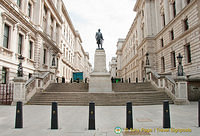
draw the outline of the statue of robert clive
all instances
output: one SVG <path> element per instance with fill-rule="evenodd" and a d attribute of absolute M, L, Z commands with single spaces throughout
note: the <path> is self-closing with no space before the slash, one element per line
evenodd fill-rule
<path fill-rule="evenodd" d="M 96 41 L 98 45 L 98 49 L 104 49 L 102 48 L 103 40 L 104 40 L 103 37 L 102 33 L 101 33 L 99 28 L 97 33 L 96 31 L 95 39 L 96 37 Z"/>

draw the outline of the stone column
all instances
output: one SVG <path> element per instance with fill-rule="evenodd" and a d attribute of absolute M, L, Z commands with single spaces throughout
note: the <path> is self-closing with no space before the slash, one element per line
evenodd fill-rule
<path fill-rule="evenodd" d="M 14 24 L 13 26 L 13 30 L 11 30 L 11 39 L 13 40 L 9 40 L 10 42 L 9 47 L 10 45 L 11 52 L 12 50 L 14 54 L 15 53 L 17 52 L 18 42 L 17 43 L 18 39 L 18 24 Z M 15 60 L 15 56 L 13 53 L 12 59 Z"/>
<path fill-rule="evenodd" d="M 53 41 L 57 42 L 56 41 L 56 20 L 54 18 L 53 23 Z"/>
<path fill-rule="evenodd" d="M 188 97 L 188 93 L 187 84 L 186 77 L 184 76 L 178 76 L 174 79 L 176 83 L 175 93 L 176 99 L 175 98 L 174 103 L 179 105 L 180 104 L 189 104 Z"/>
<path fill-rule="evenodd" d="M 47 11 L 47 21 L 46 26 L 47 24 L 46 28 L 46 32 L 50 37 L 51 35 L 51 27 L 50 29 L 51 21 L 51 14 L 49 8 Z"/>
<path fill-rule="evenodd" d="M 42 56 L 43 46 L 43 42 L 42 38 L 39 33 L 36 34 L 35 49 L 34 54 L 35 66 L 33 66 L 37 69 L 39 69 L 43 58 Z"/>
<path fill-rule="evenodd" d="M 25 36 L 24 43 L 25 46 L 24 47 L 22 53 L 23 51 L 23 56 L 29 58 L 29 54 L 28 56 L 29 52 L 29 39 L 28 32 Z"/>
<path fill-rule="evenodd" d="M 183 9 L 186 5 L 187 7 L 187 3 L 186 0 L 183 0 L 182 7 Z"/>
<path fill-rule="evenodd" d="M 13 81 L 14 81 L 14 85 L 13 96 L 13 100 L 12 105 L 16 105 L 17 101 L 22 101 L 20 102 L 26 103 L 26 90 L 25 85 L 26 79 L 23 77 L 15 77 Z"/>
<path fill-rule="evenodd" d="M 56 42 L 59 47 L 61 47 L 61 43 L 60 45 L 61 41 L 61 27 L 59 25 L 58 28 L 56 31 L 58 31 L 56 37 Z"/>
<path fill-rule="evenodd" d="M 169 22 L 169 18 L 170 20 L 169 15 L 169 4 L 168 0 L 164 0 L 164 8 L 165 18 L 166 26 Z"/>
<path fill-rule="evenodd" d="M 29 0 L 25 0 L 24 3 L 24 12 L 28 17 L 28 6 Z"/>
<path fill-rule="evenodd" d="M 156 30 L 157 33 L 160 32 L 161 28 L 162 28 L 161 21 L 160 8 L 160 2 L 159 1 L 155 1 L 155 5 L 156 17 L 156 22 L 157 32 Z"/>
<path fill-rule="evenodd" d="M 173 3 L 170 3 L 169 10 L 170 8 L 170 19 L 171 21 L 174 17 L 173 10 Z"/>
<path fill-rule="evenodd" d="M 59 13 L 60 14 L 61 14 L 62 6 L 62 2 L 63 1 L 59 0 L 57 2 L 58 7 L 57 5 L 57 9 Z"/>
<path fill-rule="evenodd" d="M 145 10 L 144 8 L 145 12 L 144 10 L 145 16 L 144 15 L 145 19 L 145 28 L 143 25 L 143 30 L 144 28 L 143 32 L 144 30 L 144 34 L 148 35 L 146 36 L 151 35 L 151 26 L 152 28 L 151 19 L 151 13 L 150 4 L 150 0 L 146 0 L 145 3 Z M 141 33 L 143 33 L 142 31 Z M 144 36 L 145 38 L 145 35 Z"/>
<path fill-rule="evenodd" d="M 182 0 L 175 0 L 176 4 L 176 9 L 177 15 L 182 9 Z"/>

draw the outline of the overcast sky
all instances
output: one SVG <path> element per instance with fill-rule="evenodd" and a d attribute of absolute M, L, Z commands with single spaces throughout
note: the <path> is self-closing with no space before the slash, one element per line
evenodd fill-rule
<path fill-rule="evenodd" d="M 119 38 L 125 38 L 133 21 L 135 16 L 135 12 L 133 12 L 133 10 L 136 0 L 63 0 L 67 9 L 73 24 L 76 30 L 78 30 L 81 36 L 83 43 L 82 42 L 83 47 L 86 52 L 89 52 L 91 65 L 94 66 L 94 56 L 95 50 L 97 46 L 95 38 L 95 34 L 98 30 L 100 28 L 104 38 L 103 48 L 104 48 L 106 52 L 107 67 L 108 69 L 108 64 L 112 57 L 116 56 L 116 44 Z"/>

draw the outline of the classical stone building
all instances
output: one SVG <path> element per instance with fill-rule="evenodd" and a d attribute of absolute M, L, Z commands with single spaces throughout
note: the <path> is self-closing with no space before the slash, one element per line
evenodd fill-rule
<path fill-rule="evenodd" d="M 7 83 L 12 82 L 12 80 L 16 75 L 19 62 L 18 57 L 21 53 L 25 59 L 23 60 L 24 76 L 28 79 L 27 85 L 33 82 L 36 87 L 44 89 L 51 82 L 61 82 L 61 79 L 65 79 L 64 82 L 69 82 L 72 77 L 72 72 L 79 71 L 84 73 L 85 77 L 88 77 L 91 68 L 91 64 L 89 62 L 89 54 L 85 52 L 82 46 L 81 38 L 79 34 L 75 29 L 71 21 L 65 6 L 62 0 L 0 0 L 0 28 L 1 32 L 0 39 L 0 83 Z"/>
<path fill-rule="evenodd" d="M 163 87 L 169 87 L 169 83 L 166 78 L 174 80 L 177 75 L 177 70 L 178 64 L 177 57 L 179 53 L 183 56 L 182 62 L 184 74 L 187 80 L 189 90 L 188 94 L 190 99 L 194 99 L 194 94 L 197 96 L 199 95 L 200 87 L 199 83 L 200 75 L 200 10 L 199 12 L 200 0 L 137 0 L 134 9 L 136 16 L 127 35 L 125 39 L 120 39 L 117 44 L 117 76 L 126 80 L 131 79 L 131 82 L 135 82 L 137 81 L 142 82 L 148 78 L 148 72 L 151 71 L 155 76 L 151 76 L 151 79 L 157 82 L 158 86 Z M 148 64 L 148 70 L 146 69 Z M 165 79 L 160 79 L 163 77 Z M 193 94 L 190 94 L 191 91 Z"/>
<path fill-rule="evenodd" d="M 109 71 L 111 75 L 111 77 L 116 78 L 117 76 L 117 61 L 116 57 L 112 57 L 111 61 L 109 63 Z"/>

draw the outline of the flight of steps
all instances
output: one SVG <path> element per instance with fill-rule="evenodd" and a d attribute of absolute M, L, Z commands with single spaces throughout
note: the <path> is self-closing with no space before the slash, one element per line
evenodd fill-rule
<path fill-rule="evenodd" d="M 149 105 L 162 104 L 163 100 L 169 100 L 170 103 L 174 103 L 173 102 L 167 95 L 164 91 L 159 91 L 154 88 L 150 83 L 116 83 L 112 84 L 113 92 L 107 93 L 89 93 L 88 91 L 88 87 L 89 85 L 85 83 L 52 83 L 44 92 L 36 93 L 31 99 L 28 103 L 28 104 L 39 105 L 49 105 L 54 101 L 58 102 L 59 105 L 76 106 L 88 106 L 88 103 L 92 101 L 95 102 L 95 105 L 100 106 L 125 106 L 126 102 L 130 101 L 135 105 Z"/>

